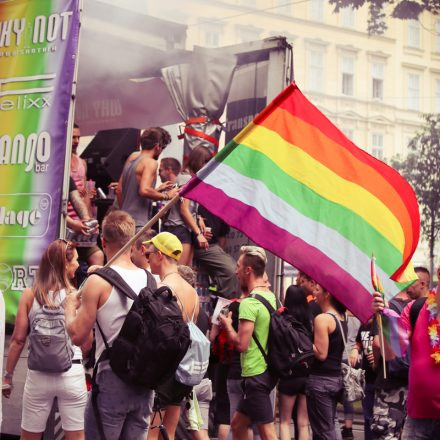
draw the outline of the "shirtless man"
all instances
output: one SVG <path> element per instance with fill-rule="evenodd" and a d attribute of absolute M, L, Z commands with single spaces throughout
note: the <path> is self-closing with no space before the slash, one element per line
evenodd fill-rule
<path fill-rule="evenodd" d="M 156 189 L 155 187 L 158 165 L 158 159 L 161 153 L 171 139 L 166 130 L 159 128 L 149 128 L 142 133 L 140 141 L 141 145 L 141 151 L 133 153 L 130 155 L 125 164 L 117 188 L 117 197 L 120 208 L 130 214 L 135 220 L 137 230 L 145 225 L 151 217 L 152 202 L 162 200 L 166 201 L 172 199 L 178 192 L 178 188 L 173 188 L 172 182 L 165 182 Z"/>
<path fill-rule="evenodd" d="M 187 321 L 194 315 L 194 321 L 198 320 L 199 304 L 197 300 L 197 294 L 194 288 L 183 279 L 178 272 L 177 263 L 182 253 L 182 244 L 176 236 L 168 232 L 162 232 L 151 239 L 143 243 L 146 248 L 145 255 L 149 258 L 150 266 L 152 273 L 160 276 L 161 281 L 157 286 L 168 285 L 176 296 L 181 307 L 184 320 Z M 158 404 L 164 411 L 163 423 L 165 426 L 170 440 L 174 439 L 176 429 L 180 414 L 180 405 L 182 401 L 191 391 L 192 387 L 180 383 L 173 377 L 156 389 L 156 396 Z M 159 435 L 159 429 L 150 429 L 148 436 L 148 440 L 157 439 Z M 152 420 L 151 425 L 154 426 L 159 424 L 157 420 Z"/>

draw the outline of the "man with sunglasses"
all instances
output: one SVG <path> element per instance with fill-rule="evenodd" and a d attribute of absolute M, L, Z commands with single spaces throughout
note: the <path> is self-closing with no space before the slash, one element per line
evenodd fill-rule
<path fill-rule="evenodd" d="M 249 296 L 240 302 L 238 333 L 233 329 L 231 313 L 227 316 L 220 315 L 219 319 L 228 332 L 228 337 L 241 354 L 241 363 L 243 383 L 243 395 L 231 422 L 231 426 L 234 439 L 246 439 L 251 422 L 256 424 L 261 437 L 265 439 L 277 439 L 274 421 L 274 414 L 270 394 L 276 383 L 268 371 L 267 364 L 254 339 L 254 334 L 267 354 L 270 315 L 264 304 L 251 295 L 256 294 L 260 295 L 276 308 L 276 297 L 269 289 L 269 285 L 265 276 L 265 269 L 267 261 L 264 249 L 256 246 L 243 246 L 240 251 L 240 256 L 237 263 L 236 274 L 241 286 L 242 291 L 249 292 Z"/>
<path fill-rule="evenodd" d="M 181 308 L 184 321 L 192 320 L 196 323 L 199 310 L 199 305 L 197 293 L 193 287 L 186 281 L 182 277 L 178 271 L 178 262 L 182 253 L 183 247 L 180 241 L 175 235 L 168 232 L 162 232 L 142 244 L 146 247 L 145 255 L 149 260 L 151 272 L 160 276 L 161 281 L 158 286 L 165 285 L 169 286 L 176 297 Z M 165 410 L 163 422 L 168 434 L 170 440 L 174 439 L 174 436 L 180 415 L 180 406 L 183 399 L 191 393 L 192 387 L 180 383 L 173 377 L 157 388 L 156 392 L 157 404 L 160 408 Z M 153 429 L 149 431 L 148 440 L 157 439 L 159 434 L 158 429 Z M 152 420 L 152 426 L 158 425 L 158 420 Z"/>

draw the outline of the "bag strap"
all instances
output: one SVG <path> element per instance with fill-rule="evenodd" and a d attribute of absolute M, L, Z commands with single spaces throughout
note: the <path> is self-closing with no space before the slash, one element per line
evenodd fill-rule
<path fill-rule="evenodd" d="M 409 318 L 411 326 L 411 330 L 414 331 L 417 319 L 422 308 L 425 303 L 426 299 L 426 297 L 422 297 L 415 300 L 410 309 L 409 316 Z"/>
<path fill-rule="evenodd" d="M 256 299 L 262 303 L 266 308 L 268 310 L 270 317 L 275 311 L 275 310 L 269 302 L 261 295 L 257 294 L 253 294 L 249 297 Z M 256 332 L 253 332 L 252 336 L 264 359 L 267 365 L 268 363 L 269 365 L 269 361 L 267 353 L 264 350 L 262 346 L 255 333 Z"/>
<path fill-rule="evenodd" d="M 183 313 L 184 313 L 187 319 L 187 322 L 194 322 L 194 317 L 196 308 L 199 301 L 199 298 L 197 292 L 195 292 L 196 299 L 191 318 L 191 320 L 184 306 L 184 304 L 182 300 L 179 295 L 177 295 L 175 291 L 169 286 L 165 284 L 174 295 L 177 299 L 181 305 Z"/>
<path fill-rule="evenodd" d="M 339 319 L 335 314 L 331 313 L 326 313 L 332 316 L 335 320 L 337 324 L 339 327 L 342 337 L 344 346 L 344 350 L 347 357 L 347 363 L 350 369 L 351 369 L 351 366 L 349 360 L 349 355 L 347 347 L 345 335 L 343 330 L 342 325 Z M 344 314 L 346 320 L 347 320 L 347 316 L 348 315 Z"/>
<path fill-rule="evenodd" d="M 145 272 L 147 276 L 147 287 L 151 288 L 154 292 L 157 288 L 157 282 L 155 278 L 151 272 L 147 269 L 144 269 Z"/>
<path fill-rule="evenodd" d="M 133 290 L 125 281 L 115 270 L 110 267 L 103 267 L 92 273 L 97 275 L 103 278 L 113 286 L 117 288 L 117 290 L 130 299 L 134 300 L 138 297 Z"/>
<path fill-rule="evenodd" d="M 120 292 L 124 295 L 130 299 L 134 300 L 138 297 L 133 290 L 125 281 L 115 270 L 110 267 L 103 267 L 92 273 L 97 275 L 104 279 L 108 282 Z M 110 348 L 107 340 L 97 319 L 96 318 L 96 323 L 107 351 Z M 99 359 L 98 361 L 96 364 L 99 364 Z"/>

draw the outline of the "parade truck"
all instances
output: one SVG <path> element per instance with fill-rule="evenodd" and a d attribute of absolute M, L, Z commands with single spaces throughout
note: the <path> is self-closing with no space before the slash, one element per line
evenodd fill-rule
<path fill-rule="evenodd" d="M 173 143 L 180 160 L 195 145 L 205 145 L 215 152 L 242 130 L 293 78 L 292 48 L 283 36 L 215 49 L 197 48 L 185 49 L 186 26 L 131 12 L 92 0 L 83 5 L 80 0 L 16 0 L 12 2 L 0 2 L 0 290 L 4 297 L 6 331 L 4 355 L 5 361 L 21 291 L 31 286 L 42 253 L 49 243 L 65 234 L 65 215 L 68 196 L 73 121 L 80 124 L 82 135 L 91 140 L 82 153 L 87 162 L 89 176 L 105 194 L 98 206 L 98 216 L 108 208 L 108 183 L 118 180 L 126 157 L 138 148 L 138 137 L 142 129 L 153 126 L 164 126 L 181 134 Z M 2 435 L 18 436 L 20 432 L 21 402 L 27 367 L 27 352 L 25 348 L 14 375 L 14 389 L 10 400 L 3 399 Z M 279 258 L 269 255 L 268 272 L 274 291 L 282 295 L 283 264 Z M 226 249 L 236 259 L 241 245 L 251 242 L 242 232 L 231 230 Z M 55 415 L 51 421 L 44 438 L 62 438 L 60 424 Z"/>

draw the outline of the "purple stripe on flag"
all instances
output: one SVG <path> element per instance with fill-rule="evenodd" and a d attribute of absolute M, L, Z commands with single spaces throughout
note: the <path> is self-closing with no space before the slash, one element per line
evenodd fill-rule
<path fill-rule="evenodd" d="M 258 244 L 306 273 L 323 286 L 330 292 L 334 292 L 336 298 L 344 304 L 350 304 L 350 311 L 365 323 L 372 315 L 371 305 L 372 299 L 370 292 L 348 273 L 319 250 L 264 218 L 256 209 L 238 200 L 228 197 L 221 190 L 205 183 L 196 177 L 187 184 L 181 194 L 188 197 L 209 208 L 212 213 L 221 218 L 227 223 L 249 236 Z"/>
<path fill-rule="evenodd" d="M 384 337 L 386 338 L 394 353 L 398 357 L 405 357 L 409 344 L 408 334 L 406 330 L 401 323 L 400 315 L 393 310 L 385 308 L 383 312 L 382 318 L 382 322 Z"/>

